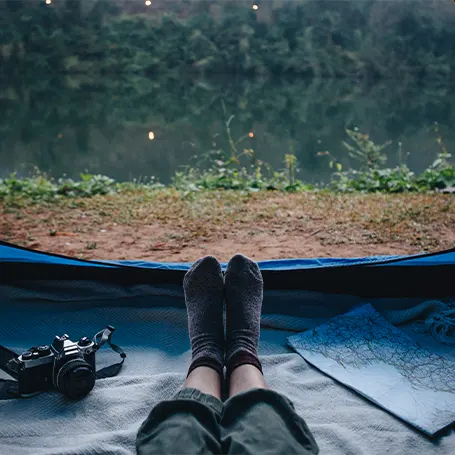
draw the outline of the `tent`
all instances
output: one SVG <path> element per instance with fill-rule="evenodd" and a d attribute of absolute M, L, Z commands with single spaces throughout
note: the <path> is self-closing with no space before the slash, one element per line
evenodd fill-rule
<path fill-rule="evenodd" d="M 124 348 L 128 355 L 124 368 L 118 377 L 98 381 L 93 392 L 81 402 L 69 403 L 58 393 L 45 393 L 29 399 L 0 401 L 0 453 L 96 453 L 123 454 L 134 453 L 134 434 L 152 406 L 159 400 L 168 398 L 181 387 L 189 359 L 186 315 L 181 284 L 189 264 L 128 261 L 87 261 L 35 251 L 0 242 L 0 343 L 20 352 L 35 344 L 48 343 L 58 334 L 68 333 L 70 337 L 91 336 L 108 324 L 116 326 L 115 342 Z M 455 249 L 422 255 L 387 257 L 294 259 L 260 262 L 265 287 L 260 349 L 266 377 L 272 387 L 290 396 L 312 430 L 323 453 L 406 453 L 405 447 L 412 447 L 413 453 L 455 453 L 455 432 L 450 429 L 433 441 L 313 368 L 286 346 L 286 336 L 315 326 L 360 304 L 370 303 L 387 319 L 430 348 L 455 360 L 454 350 L 425 334 L 416 334 L 412 328 L 412 321 L 425 316 L 437 303 L 454 300 Z M 114 354 L 101 350 L 96 361 L 101 365 L 111 363 Z"/>

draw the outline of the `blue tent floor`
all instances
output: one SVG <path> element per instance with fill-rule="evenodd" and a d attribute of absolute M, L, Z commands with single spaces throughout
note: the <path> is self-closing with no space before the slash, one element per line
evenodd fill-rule
<path fill-rule="evenodd" d="M 108 323 L 116 326 L 115 340 L 128 354 L 125 366 L 118 377 L 99 381 L 89 397 L 77 403 L 69 403 L 56 393 L 48 393 L 26 400 L 0 401 L 2 420 L 0 427 L 0 453 L 17 454 L 135 454 L 135 435 L 141 423 L 157 401 L 170 398 L 182 385 L 190 356 L 187 328 L 186 313 L 182 305 L 160 306 L 160 302 L 166 303 L 156 290 L 148 295 L 148 305 L 137 299 L 101 301 L 95 298 L 91 301 L 56 302 L 45 299 L 38 301 L 30 297 L 16 303 L 14 312 L 0 303 L 1 341 L 11 348 L 21 350 L 39 342 L 47 342 L 54 334 L 67 332 L 71 336 L 92 335 Z M 448 430 L 434 441 L 430 439 L 368 401 L 308 365 L 299 355 L 292 352 L 286 347 L 286 337 L 305 326 L 318 325 L 325 314 L 338 313 L 343 306 L 350 306 L 348 301 L 320 299 L 318 312 L 314 306 L 317 298 L 302 297 L 302 317 L 283 317 L 280 313 L 264 315 L 260 349 L 266 379 L 272 388 L 289 396 L 293 401 L 299 414 L 305 418 L 323 453 L 382 454 L 401 454 L 412 448 L 413 455 L 455 453 L 455 430 Z M 435 342 L 431 337 L 413 332 L 411 326 L 403 326 L 404 330 L 429 347 L 455 360 L 454 350 Z M 116 354 L 103 349 L 99 356 L 99 367 L 117 360 Z M 377 301 L 376 306 L 385 310 L 391 303 L 387 301 Z M 172 293 L 172 298 L 182 303 L 181 295 Z"/>
<path fill-rule="evenodd" d="M 129 354 L 124 368 L 118 377 L 98 381 L 92 393 L 82 401 L 69 403 L 56 393 L 45 393 L 27 400 L 0 401 L 0 454 L 134 454 L 136 432 L 152 407 L 161 400 L 170 398 L 182 385 L 189 360 L 187 320 L 180 280 L 189 264 L 141 263 L 96 263 L 34 252 L 0 242 L 0 343 L 21 351 L 33 345 L 51 342 L 53 335 L 67 333 L 72 337 L 91 336 L 108 324 L 116 326 L 115 341 Z M 437 254 L 393 259 L 375 258 L 272 261 L 261 264 L 266 284 L 263 307 L 260 352 L 266 379 L 272 388 L 289 396 L 294 402 L 297 412 L 305 418 L 323 453 L 338 454 L 396 454 L 411 453 L 418 455 L 455 453 L 455 430 L 451 428 L 432 440 L 310 366 L 299 355 L 286 348 L 286 336 L 317 325 L 360 304 L 370 303 L 392 323 L 397 324 L 430 349 L 455 360 L 453 348 L 447 348 L 426 335 L 414 333 L 408 323 L 432 310 L 427 296 L 453 298 L 453 275 L 455 263 L 455 250 Z M 117 359 L 116 354 L 104 350 L 98 357 L 100 367 Z M 317 289 L 310 289 L 317 278 Z"/>

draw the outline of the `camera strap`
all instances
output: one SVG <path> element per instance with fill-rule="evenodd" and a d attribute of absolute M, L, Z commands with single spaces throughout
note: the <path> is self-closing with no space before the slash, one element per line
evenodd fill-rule
<path fill-rule="evenodd" d="M 112 335 L 115 329 L 109 325 L 105 329 L 97 333 L 93 339 L 95 351 L 98 351 L 103 345 L 107 343 L 113 351 L 117 352 L 121 356 L 121 361 L 96 371 L 96 379 L 103 379 L 116 376 L 120 372 L 127 354 L 118 346 L 112 343 Z M 19 384 L 17 380 L 3 379 L 0 378 L 0 400 L 6 400 L 16 398 L 21 398 L 19 391 Z M 19 357 L 19 355 L 7 348 L 0 345 L 0 369 L 15 379 L 18 379 L 17 374 L 8 367 L 8 362 Z"/>
<path fill-rule="evenodd" d="M 119 354 L 122 360 L 119 362 L 103 368 L 96 372 L 96 379 L 102 379 L 112 377 L 117 375 L 120 371 L 123 365 L 126 355 L 124 351 L 118 346 L 112 343 L 112 335 L 115 329 L 111 326 L 107 326 L 105 329 L 97 333 L 93 339 L 95 346 L 97 352 L 106 342 L 110 347 L 111 349 Z"/>
<path fill-rule="evenodd" d="M 19 396 L 19 391 L 18 382 L 14 380 L 0 379 L 0 400 L 11 399 Z M 9 361 L 18 357 L 18 355 L 12 351 L 0 345 L 0 369 L 12 377 L 17 378 L 16 374 L 12 371 L 7 368 L 7 364 Z"/>

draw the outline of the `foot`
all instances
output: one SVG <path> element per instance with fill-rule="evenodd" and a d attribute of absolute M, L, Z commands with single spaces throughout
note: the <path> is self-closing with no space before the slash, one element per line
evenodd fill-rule
<path fill-rule="evenodd" d="M 243 255 L 237 254 L 228 262 L 225 278 L 226 300 L 226 340 L 227 344 L 225 361 L 228 375 L 236 368 L 242 365 L 249 364 L 256 366 L 262 372 L 261 364 L 258 359 L 257 350 L 260 332 L 260 322 L 263 294 L 263 280 L 258 265 Z"/>
<path fill-rule="evenodd" d="M 223 371 L 224 347 L 223 309 L 224 295 L 224 283 L 220 264 L 214 256 L 207 256 L 195 262 L 185 276 L 183 285 L 187 309 L 190 340 L 192 351 L 192 362 L 188 374 L 196 368 L 200 366 L 210 367 L 222 375 Z"/>

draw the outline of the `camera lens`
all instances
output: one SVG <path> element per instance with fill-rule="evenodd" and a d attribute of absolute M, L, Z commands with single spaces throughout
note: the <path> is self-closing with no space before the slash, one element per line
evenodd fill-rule
<path fill-rule="evenodd" d="M 55 386 L 68 398 L 76 400 L 84 397 L 93 389 L 95 382 L 95 374 L 92 368 L 85 360 L 78 358 L 79 359 L 74 359 L 64 364 L 58 372 L 55 382 Z"/>

